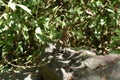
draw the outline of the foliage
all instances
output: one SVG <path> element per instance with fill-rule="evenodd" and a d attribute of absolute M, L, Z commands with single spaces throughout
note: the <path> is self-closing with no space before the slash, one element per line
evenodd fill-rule
<path fill-rule="evenodd" d="M 73 48 L 82 46 L 96 49 L 97 51 L 102 50 L 102 52 L 104 52 L 108 49 L 113 49 L 120 46 L 120 41 L 119 43 L 120 37 L 119 22 L 120 18 L 119 15 L 120 11 L 119 0 L 105 0 L 107 1 L 101 0 L 103 1 L 97 0 L 45 0 L 9 0 L 11 1 L 5 0 L 1 0 L 0 3 L 0 41 L 1 55 L 0 55 L 2 71 L 5 67 L 5 69 L 12 66 L 6 62 L 8 61 L 16 65 L 22 65 L 24 66 L 29 65 L 33 65 L 36 61 L 40 63 L 41 55 L 43 53 L 47 43 L 54 42 L 54 43 L 58 41 L 62 35 L 65 35 L 62 40 L 66 45 L 63 46 L 75 47 Z M 5 58 L 7 61 L 4 61 Z M 66 29 L 65 31 L 63 30 Z"/>

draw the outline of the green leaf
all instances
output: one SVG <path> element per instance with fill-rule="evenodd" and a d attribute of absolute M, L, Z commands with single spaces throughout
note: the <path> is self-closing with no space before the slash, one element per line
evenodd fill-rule
<path fill-rule="evenodd" d="M 31 10 L 27 7 L 21 4 L 15 4 L 27 12 L 31 15 L 32 15 L 31 12 Z"/>
<path fill-rule="evenodd" d="M 7 20 L 9 16 L 8 13 L 5 13 L 1 15 L 0 18 L 1 20 L 3 18 Z"/>
<path fill-rule="evenodd" d="M 11 2 L 8 2 L 8 6 L 14 11 L 16 10 L 16 4 Z"/>
<path fill-rule="evenodd" d="M 108 8 L 107 11 L 113 13 L 115 12 L 111 9 L 109 8 Z"/>
<path fill-rule="evenodd" d="M 42 29 L 41 31 L 40 27 L 37 27 L 35 31 L 36 34 L 42 34 Z"/>

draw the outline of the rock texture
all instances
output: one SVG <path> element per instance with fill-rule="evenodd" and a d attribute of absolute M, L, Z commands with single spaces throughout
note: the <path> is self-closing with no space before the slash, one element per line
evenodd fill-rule
<path fill-rule="evenodd" d="M 106 55 L 98 55 L 100 56 L 96 55 L 92 56 L 85 58 L 87 59 L 81 60 L 83 59 L 79 60 L 77 59 L 79 59 L 78 55 L 67 56 L 69 57 L 65 59 L 70 59 L 70 60 L 67 62 L 71 61 L 70 65 L 72 70 L 73 71 L 65 70 L 68 68 L 63 67 L 65 63 L 63 60 L 63 63 L 56 60 L 50 64 L 46 66 L 49 66 L 47 67 L 33 67 L 20 70 L 18 71 L 20 72 L 16 72 L 12 71 L 7 73 L 1 73 L 0 76 L 0 80 L 64 80 L 62 79 L 67 80 L 120 80 L 120 55 L 116 54 L 110 54 Z M 79 62 L 80 60 L 80 65 L 76 66 L 76 65 L 72 66 L 73 64 L 75 62 Z M 59 71 L 55 73 L 55 69 L 58 69 Z M 81 57 L 81 52 L 80 54 L 80 58 L 83 56 L 87 56 L 86 55 L 82 55 Z M 74 59 L 77 61 L 72 61 L 71 59 Z M 65 65 L 70 64 L 68 63 Z M 63 58 L 64 60 L 64 55 Z M 65 76 L 67 75 L 68 77 Z M 65 57 L 67 57 L 66 55 Z M 61 57 L 60 59 L 62 59 Z M 59 74 L 59 78 L 58 76 Z M 63 79 L 62 77 L 63 75 Z"/>
<path fill-rule="evenodd" d="M 108 65 L 104 67 L 98 67 L 97 69 L 93 70 L 85 70 L 87 71 L 79 70 L 75 71 L 75 74 L 74 74 L 76 78 L 75 80 L 120 80 L 120 75 L 119 77 L 120 73 L 120 61 L 116 61 L 115 63 L 111 63 Z"/>

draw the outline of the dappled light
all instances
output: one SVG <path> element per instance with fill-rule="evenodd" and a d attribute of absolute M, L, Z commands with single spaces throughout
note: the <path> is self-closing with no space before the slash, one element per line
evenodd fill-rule
<path fill-rule="evenodd" d="M 1 75 L 0 76 L 0 80 L 120 80 L 120 66 L 120 10 L 120 5 L 119 7 L 120 1 L 118 0 L 107 0 L 103 1 L 97 0 L 0 0 L 0 71 Z"/>

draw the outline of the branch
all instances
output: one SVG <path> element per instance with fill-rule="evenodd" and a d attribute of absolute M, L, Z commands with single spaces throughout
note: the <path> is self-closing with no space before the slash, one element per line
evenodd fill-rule
<path fill-rule="evenodd" d="M 25 69 L 28 68 L 36 67 L 40 67 L 45 66 L 45 65 L 51 63 L 48 61 L 49 62 L 44 62 L 43 64 L 31 66 L 25 66 L 17 65 L 13 64 L 10 62 L 3 56 L 4 61 L 8 63 L 6 64 L 8 64 L 14 67 L 19 68 Z"/>

